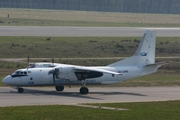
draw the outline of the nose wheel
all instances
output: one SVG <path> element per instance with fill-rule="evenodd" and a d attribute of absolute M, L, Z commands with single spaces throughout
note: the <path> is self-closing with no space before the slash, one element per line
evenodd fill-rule
<path fill-rule="evenodd" d="M 21 93 L 25 92 L 24 91 L 24 89 L 22 88 L 18 88 L 18 92 Z"/>

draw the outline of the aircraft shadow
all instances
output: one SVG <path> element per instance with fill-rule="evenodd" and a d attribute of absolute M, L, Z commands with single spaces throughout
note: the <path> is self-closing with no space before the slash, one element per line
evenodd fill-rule
<path fill-rule="evenodd" d="M 29 88 L 24 88 L 24 93 L 18 93 L 17 90 L 11 90 L 10 94 L 11 93 L 23 94 L 21 95 L 26 94 L 24 95 L 30 94 L 36 96 L 46 95 L 53 96 L 62 96 L 66 97 L 81 98 L 88 99 L 103 100 L 102 98 L 94 97 L 91 96 L 93 95 L 124 95 L 139 96 L 148 96 L 146 95 L 137 93 L 129 92 L 91 92 L 91 91 L 86 95 L 80 94 L 80 93 L 76 91 L 77 92 L 65 92 L 67 91 L 60 92 L 53 90 L 49 91 L 45 90 L 37 90 Z M 6 93 L 7 95 L 7 92 Z"/>
<path fill-rule="evenodd" d="M 127 95 L 140 96 L 146 96 L 148 95 L 138 94 L 140 93 L 135 93 L 121 92 L 91 92 L 88 94 L 96 94 L 109 95 Z"/>
<path fill-rule="evenodd" d="M 147 96 L 147 95 L 136 93 L 130 92 L 132 93 L 128 92 L 91 92 L 91 91 L 87 94 L 89 95 L 84 95 L 79 93 L 80 92 L 68 92 L 62 91 L 64 92 L 50 91 L 36 90 L 30 89 L 25 89 L 25 93 L 28 94 L 30 94 L 37 95 L 37 96 L 42 94 L 47 95 L 61 96 L 68 97 L 74 97 L 83 98 L 92 99 L 96 99 L 103 100 L 99 98 L 91 97 L 90 95 L 97 95 L 95 94 L 100 95 L 124 95 L 139 96 Z"/>
<path fill-rule="evenodd" d="M 89 95 L 83 95 L 78 92 L 66 92 L 62 91 L 64 92 L 54 91 L 48 91 L 38 90 L 26 89 L 25 87 L 25 92 L 21 94 L 30 94 L 38 96 L 43 95 L 57 96 L 72 97 L 81 98 L 90 99 L 103 100 L 101 98 L 97 98 L 88 96 Z"/>

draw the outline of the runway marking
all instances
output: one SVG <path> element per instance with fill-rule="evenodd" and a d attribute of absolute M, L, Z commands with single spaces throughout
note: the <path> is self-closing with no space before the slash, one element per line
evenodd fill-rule
<path fill-rule="evenodd" d="M 130 109 L 120 108 L 106 107 L 100 106 L 102 105 L 96 106 L 90 105 L 78 104 L 74 104 L 76 105 L 72 105 L 70 106 L 75 106 L 88 108 L 101 109 L 112 110 L 116 110 L 120 111 L 124 110 L 128 110 Z"/>

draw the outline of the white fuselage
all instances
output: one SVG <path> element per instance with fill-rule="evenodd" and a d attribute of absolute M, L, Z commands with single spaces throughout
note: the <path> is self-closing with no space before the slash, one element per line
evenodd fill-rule
<path fill-rule="evenodd" d="M 70 65 L 60 64 L 59 67 L 66 68 L 68 69 L 65 72 L 59 73 L 59 77 L 54 77 L 53 79 L 53 75 L 48 72 L 54 69 L 50 67 L 48 68 L 34 68 L 22 69 L 16 70 L 19 72 L 18 75 L 13 76 L 14 72 L 12 75 L 8 75 L 5 79 L 7 84 L 13 86 L 39 86 L 64 85 L 75 85 L 80 84 L 83 82 L 80 80 L 78 80 L 75 74 L 72 69 L 73 69 L 74 65 Z M 153 72 L 148 66 L 147 70 L 144 66 L 133 66 L 127 67 L 129 66 L 123 67 L 115 67 L 104 66 L 100 67 L 90 67 L 88 68 L 97 69 L 101 69 L 115 72 L 119 73 L 123 73 L 120 75 L 116 75 L 112 74 L 104 73 L 103 74 L 101 77 L 93 78 L 86 79 L 86 84 L 113 84 L 124 81 L 125 80 L 137 77 L 144 75 L 150 74 L 151 73 L 156 72 L 157 68 L 153 70 Z M 148 73 L 148 69 L 150 69 Z"/>

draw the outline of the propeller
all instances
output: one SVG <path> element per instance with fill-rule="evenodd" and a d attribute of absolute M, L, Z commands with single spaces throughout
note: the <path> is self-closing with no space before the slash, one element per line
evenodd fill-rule
<path fill-rule="evenodd" d="M 55 68 L 51 70 L 50 69 L 49 74 L 53 74 L 53 82 L 55 85 L 55 78 L 58 78 L 59 70 L 58 68 Z"/>

